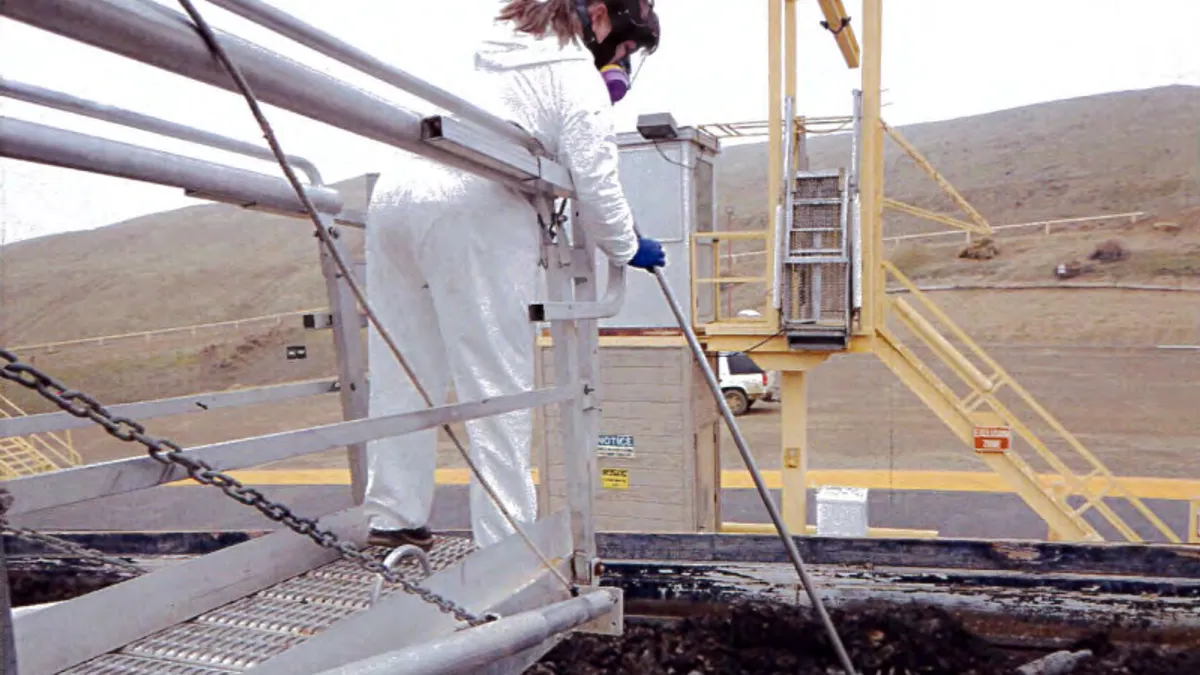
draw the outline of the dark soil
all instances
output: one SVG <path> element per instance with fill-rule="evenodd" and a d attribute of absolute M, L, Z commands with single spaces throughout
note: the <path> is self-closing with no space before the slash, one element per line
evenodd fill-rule
<path fill-rule="evenodd" d="M 755 602 L 736 604 L 718 612 L 665 625 L 628 624 L 621 638 L 576 634 L 550 652 L 543 661 L 528 671 L 532 675 L 596 675 L 603 674 L 681 675 L 753 673 L 767 675 L 831 675 L 843 673 L 817 618 L 793 605 Z M 1017 654 L 994 645 L 965 630 L 960 622 L 941 609 L 918 606 L 862 606 L 830 612 L 855 666 L 861 675 L 1012 675 L 1018 667 L 1039 655 Z M 1077 669 L 1074 674 L 1200 675 L 1200 654 L 1169 655 L 1150 649 L 1120 652 L 1101 635 L 1074 649 L 1092 649 L 1097 656 Z"/>
<path fill-rule="evenodd" d="M 1073 650 L 1090 649 L 1095 657 L 1083 662 L 1070 675 L 1191 675 L 1200 674 L 1200 651 L 1192 650 L 1185 652 L 1164 649 L 1151 646 L 1145 646 L 1133 648 L 1119 648 L 1113 645 L 1105 635 L 1101 634 L 1081 641 L 1071 648 Z"/>

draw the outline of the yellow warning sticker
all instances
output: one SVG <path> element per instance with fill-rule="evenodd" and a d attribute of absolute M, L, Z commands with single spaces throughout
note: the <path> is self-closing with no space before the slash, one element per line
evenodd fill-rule
<path fill-rule="evenodd" d="M 601 484 L 604 489 L 615 489 L 624 490 L 629 488 L 629 473 L 628 469 L 618 468 L 603 468 L 601 471 Z"/>
<path fill-rule="evenodd" d="M 789 469 L 799 469 L 801 464 L 801 449 L 797 447 L 786 447 L 784 453 L 784 468 Z"/>

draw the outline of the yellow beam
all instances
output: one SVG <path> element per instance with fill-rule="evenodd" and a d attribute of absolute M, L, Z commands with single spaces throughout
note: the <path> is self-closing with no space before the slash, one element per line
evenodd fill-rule
<path fill-rule="evenodd" d="M 1190 543 L 1200 543 L 1200 497 L 1198 497 L 1190 503 L 1189 522 L 1189 529 L 1187 541 Z"/>
<path fill-rule="evenodd" d="M 886 132 L 917 164 L 968 216 L 976 225 L 980 234 L 992 234 L 992 228 L 988 222 L 933 166 L 914 146 L 895 129 L 880 121 Z"/>
<path fill-rule="evenodd" d="M 976 224 L 964 221 L 942 214 L 900 201 L 885 197 L 883 203 L 885 207 L 931 221 L 942 223 L 961 230 L 982 234 L 991 233 L 983 230 Z"/>
<path fill-rule="evenodd" d="M 777 208 L 781 202 L 782 173 L 783 121 L 782 27 L 784 16 L 784 0 L 768 0 L 768 157 L 766 214 L 768 222 L 766 244 L 766 251 L 775 251 L 775 224 Z M 765 266 L 766 276 L 765 290 L 769 295 L 774 283 L 774 265 L 768 260 Z M 775 313 L 767 312 L 764 316 L 771 317 Z"/>
<path fill-rule="evenodd" d="M 860 56 L 859 46 L 848 16 L 841 0 L 818 0 L 829 30 L 835 34 L 835 39 L 847 65 L 851 69 L 858 68 Z"/>
<path fill-rule="evenodd" d="M 873 336 L 883 321 L 884 280 L 880 266 L 882 258 L 882 218 L 884 179 L 883 130 L 881 118 L 881 88 L 882 0 L 863 0 L 864 52 L 862 66 L 862 105 L 860 210 L 862 246 L 862 271 L 863 305 L 860 315 L 861 332 Z"/>
<path fill-rule="evenodd" d="M 782 405 L 781 419 L 782 471 L 781 515 L 788 528 L 794 531 L 802 531 L 807 525 L 807 480 L 808 458 L 807 415 L 807 372 L 800 370 L 785 371 L 780 372 L 780 393 Z"/>

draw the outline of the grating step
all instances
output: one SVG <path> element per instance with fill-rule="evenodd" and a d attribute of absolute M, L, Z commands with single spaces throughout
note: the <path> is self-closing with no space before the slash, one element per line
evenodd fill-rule
<path fill-rule="evenodd" d="M 228 675 L 237 671 L 200 666 L 182 663 L 173 663 L 158 659 L 150 659 L 120 654 L 105 657 L 103 664 L 87 663 L 62 672 L 62 675 L 86 674 L 91 675 Z"/>
<path fill-rule="evenodd" d="M 301 642 L 304 637 L 237 627 L 197 624 L 180 624 L 130 645 L 123 650 L 126 654 L 202 666 L 212 666 L 240 671 L 249 669 Z"/>
<path fill-rule="evenodd" d="M 100 656 L 65 672 L 75 675 L 221 675 L 244 672 L 325 631 L 342 619 L 367 609 L 375 576 L 350 561 L 338 560 L 266 589 L 134 642 L 115 652 Z M 450 567 L 475 550 L 470 539 L 440 537 L 428 557 L 434 572 Z M 408 580 L 419 581 L 424 575 L 416 562 L 407 559 L 395 569 Z M 373 548 L 368 550 L 375 559 L 381 559 L 389 552 L 385 549 Z M 385 583 L 381 594 L 401 592 L 397 585 Z"/>

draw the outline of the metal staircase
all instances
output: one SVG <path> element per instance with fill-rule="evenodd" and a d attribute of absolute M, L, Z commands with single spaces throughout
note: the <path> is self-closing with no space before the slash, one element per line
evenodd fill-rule
<path fill-rule="evenodd" d="M 876 354 L 962 441 L 975 448 L 976 455 L 1010 484 L 1022 499 L 1047 522 L 1058 537 L 1074 541 L 1099 541 L 1105 539 L 1084 515 L 1093 510 L 1126 541 L 1141 542 L 1143 537 L 1104 500 L 1121 498 L 1152 528 L 1172 543 L 1180 543 L 1180 537 L 1137 497 L 1127 490 L 1113 473 L 1010 375 L 890 262 L 882 263 L 886 274 L 902 286 L 915 302 L 893 295 L 886 298 L 887 317 L 893 318 L 959 378 L 967 393 L 960 395 L 904 343 L 891 327 L 877 327 Z M 1043 463 L 1058 479 L 1061 490 L 1039 478 L 1030 461 Z M 1046 434 L 1053 446 L 1024 420 L 1030 419 L 1054 435 Z M 993 437 L 994 443 L 983 442 L 983 436 L 997 432 L 1009 435 Z M 1020 439 L 1028 448 L 1022 457 L 1014 441 Z M 1070 504 L 1067 495 L 1082 498 L 1078 505 Z M 999 397 L 1005 389 L 1010 395 L 1008 404 Z M 966 347 L 962 351 L 949 338 Z M 917 307 L 932 317 L 927 319 Z"/>
<path fill-rule="evenodd" d="M 0 481 L 76 466 L 81 463 L 81 459 L 69 440 L 52 433 L 47 434 L 34 434 L 24 437 L 12 437 L 0 438 Z M 25 412 L 9 399 L 0 394 L 0 418 L 8 418 L 24 416 Z"/>
<path fill-rule="evenodd" d="M 840 170 L 794 172 L 789 183 L 789 192 L 785 201 L 784 236 L 777 247 L 782 275 L 781 322 L 790 346 L 797 349 L 838 351 L 846 348 L 850 335 L 852 314 L 851 247 L 848 229 L 850 207 L 846 175 Z"/>

